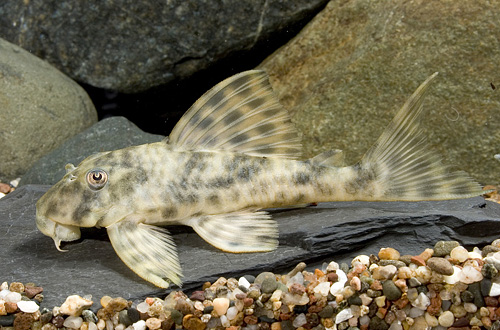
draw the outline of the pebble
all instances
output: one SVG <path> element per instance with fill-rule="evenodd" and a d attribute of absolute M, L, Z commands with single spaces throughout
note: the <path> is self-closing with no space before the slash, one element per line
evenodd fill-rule
<path fill-rule="evenodd" d="M 67 297 L 66 301 L 61 305 L 59 311 L 63 314 L 73 316 L 80 316 L 83 310 L 87 309 L 91 307 L 93 303 L 92 301 L 81 297 L 78 295 L 72 295 Z"/>
<path fill-rule="evenodd" d="M 81 317 L 77 316 L 68 316 L 64 321 L 63 326 L 72 329 L 78 329 L 82 326 L 83 320 Z"/>
<path fill-rule="evenodd" d="M 465 262 L 469 257 L 469 253 L 465 248 L 461 246 L 456 246 L 450 253 L 450 257 L 460 263 Z"/>
<path fill-rule="evenodd" d="M 34 313 L 39 310 L 39 305 L 37 304 L 33 301 L 19 301 L 18 303 L 17 301 L 17 306 L 20 310 L 20 311 L 28 313 Z"/>
<path fill-rule="evenodd" d="M 397 300 L 402 297 L 402 293 L 401 291 L 395 284 L 392 280 L 388 280 L 383 283 L 383 293 L 386 297 L 387 299 L 392 300 Z"/>
<path fill-rule="evenodd" d="M 445 258 L 437 257 L 432 257 L 427 260 L 427 266 L 432 270 L 438 273 L 439 274 L 446 275 L 448 276 L 453 275 L 454 271 L 453 265 L 447 260 Z"/>
<path fill-rule="evenodd" d="M 160 328 L 161 326 L 161 322 L 163 322 L 159 319 L 154 317 L 150 318 L 149 317 L 146 321 L 146 327 L 151 330 L 156 330 Z"/>
<path fill-rule="evenodd" d="M 455 241 L 438 241 L 435 245 L 433 251 L 434 249 L 434 256 L 437 257 L 445 257 L 445 256 L 450 254 L 452 250 L 460 245 L 459 242 Z"/>
<path fill-rule="evenodd" d="M 226 298 L 216 298 L 213 300 L 213 304 L 214 310 L 220 317 L 220 315 L 224 315 L 228 309 L 230 301 Z"/>
<path fill-rule="evenodd" d="M 378 257 L 382 260 L 399 260 L 400 256 L 400 254 L 396 249 L 388 247 L 389 248 L 383 248 L 379 250 Z"/>

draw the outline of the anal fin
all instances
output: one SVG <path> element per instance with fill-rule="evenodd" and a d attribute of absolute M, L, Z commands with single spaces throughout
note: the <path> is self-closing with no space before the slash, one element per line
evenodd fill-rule
<path fill-rule="evenodd" d="M 239 253 L 252 252 L 264 252 L 276 249 L 278 242 L 278 228 L 277 224 L 266 211 L 243 210 L 241 211 L 224 214 L 204 215 L 187 220 L 184 224 L 191 226 L 202 238 L 215 247 L 227 252 Z"/>
<path fill-rule="evenodd" d="M 178 258 L 175 245 L 171 237 L 166 229 L 137 222 L 132 219 L 127 218 L 108 227 L 107 228 L 108 235 L 115 251 L 124 263 L 139 276 L 159 287 L 166 288 L 170 285 L 164 278 L 179 286 L 183 283 L 180 278 L 182 277 L 180 264 Z"/>

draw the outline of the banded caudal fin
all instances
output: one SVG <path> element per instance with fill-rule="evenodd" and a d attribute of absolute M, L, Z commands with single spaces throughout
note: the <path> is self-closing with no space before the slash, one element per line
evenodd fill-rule
<path fill-rule="evenodd" d="M 400 110 L 372 148 L 368 151 L 361 161 L 359 170 L 362 175 L 373 180 L 375 190 L 379 192 L 376 199 L 381 200 L 404 200 L 408 201 L 453 199 L 466 198 L 480 195 L 484 193 L 481 186 L 462 171 L 450 171 L 449 167 L 443 164 L 439 155 L 429 149 L 423 132 L 419 126 L 419 118 L 422 112 L 422 102 L 428 87 L 437 74 L 436 72 L 421 84 Z"/>

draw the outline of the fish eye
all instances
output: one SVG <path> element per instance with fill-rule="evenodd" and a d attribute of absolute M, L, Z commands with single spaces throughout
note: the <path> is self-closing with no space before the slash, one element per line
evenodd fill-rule
<path fill-rule="evenodd" d="M 95 169 L 89 171 L 86 176 L 86 179 L 89 186 L 92 190 L 99 190 L 103 188 L 107 182 L 108 178 L 108 177 L 107 173 L 103 170 L 99 169 Z"/>

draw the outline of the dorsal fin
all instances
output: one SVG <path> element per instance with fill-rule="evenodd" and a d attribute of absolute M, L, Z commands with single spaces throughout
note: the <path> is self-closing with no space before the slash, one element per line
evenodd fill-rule
<path fill-rule="evenodd" d="M 289 158 L 294 159 L 301 156 L 301 147 L 299 135 L 291 122 L 289 114 L 279 103 L 271 87 L 266 73 L 258 70 L 252 70 L 235 75 L 219 83 L 197 100 L 190 109 L 186 112 L 173 129 L 166 143 L 177 149 L 190 150 L 222 150 L 248 154 L 248 155 Z"/>
<path fill-rule="evenodd" d="M 321 153 L 310 159 L 310 162 L 315 165 L 340 167 L 344 166 L 344 154 L 342 150 L 336 149 L 332 149 L 334 150 L 328 150 L 322 153 Z"/>

